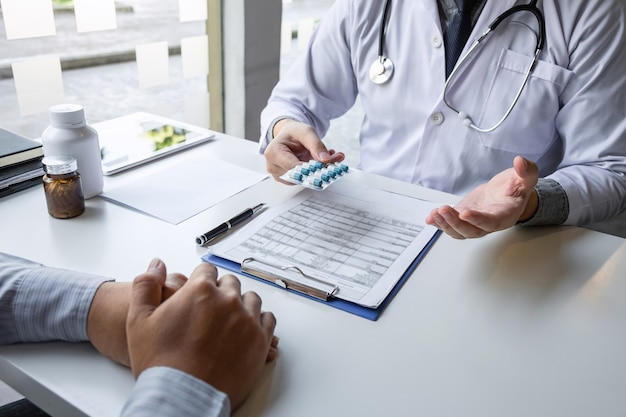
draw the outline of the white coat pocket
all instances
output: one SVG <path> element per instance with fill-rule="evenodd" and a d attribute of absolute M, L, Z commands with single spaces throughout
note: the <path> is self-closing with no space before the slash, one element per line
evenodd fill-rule
<path fill-rule="evenodd" d="M 561 106 L 560 95 L 574 73 L 567 69 L 544 61 L 538 61 L 536 67 L 511 113 L 504 123 L 492 132 L 478 134 L 483 146 L 522 155 L 535 159 L 546 151 L 558 137 L 556 126 L 556 118 Z M 499 57 L 495 71 L 491 73 L 491 79 L 483 83 L 489 86 L 487 94 L 481 99 L 483 104 L 479 117 L 473 121 L 479 128 L 489 128 L 498 123 L 513 102 L 532 62 L 533 58 L 505 48 Z"/>

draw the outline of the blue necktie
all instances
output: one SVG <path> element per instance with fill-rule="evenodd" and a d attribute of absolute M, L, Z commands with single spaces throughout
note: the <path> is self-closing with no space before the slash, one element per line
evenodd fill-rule
<path fill-rule="evenodd" d="M 471 12 L 477 1 L 478 0 L 455 0 L 458 10 L 458 12 L 449 24 L 444 37 L 446 56 L 446 80 L 452 71 L 468 39 L 472 29 L 471 20 Z"/>

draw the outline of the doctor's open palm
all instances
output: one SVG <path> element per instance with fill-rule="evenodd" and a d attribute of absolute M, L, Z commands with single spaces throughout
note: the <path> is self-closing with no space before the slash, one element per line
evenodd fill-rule
<path fill-rule="evenodd" d="M 538 197 L 534 188 L 538 180 L 538 168 L 535 163 L 519 156 L 514 159 L 513 167 L 499 173 L 488 182 L 477 187 L 470 192 L 453 208 L 449 206 L 443 206 L 433 210 L 426 220 L 427 224 L 433 225 L 454 238 L 460 239 L 481 237 L 492 232 L 506 229 L 533 216 L 537 209 L 538 203 Z"/>

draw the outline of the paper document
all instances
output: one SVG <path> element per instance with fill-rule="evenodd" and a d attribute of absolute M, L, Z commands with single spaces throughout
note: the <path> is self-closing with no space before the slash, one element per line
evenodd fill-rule
<path fill-rule="evenodd" d="M 248 264 L 251 258 L 257 270 L 275 275 L 284 275 L 287 279 L 301 282 L 315 288 L 330 288 L 333 296 L 371 308 L 377 308 L 388 295 L 407 269 L 435 235 L 438 229 L 423 223 L 430 210 L 442 204 L 417 199 L 381 190 L 357 187 L 352 184 L 337 184 L 336 188 L 320 192 L 306 189 L 279 206 L 270 208 L 234 235 L 208 248 L 211 254 L 234 262 Z"/>
<path fill-rule="evenodd" d="M 191 158 L 184 163 L 166 167 L 158 171 L 134 180 L 122 186 L 105 190 L 101 197 L 108 200 L 142 212 L 173 224 L 177 224 L 250 187 L 268 177 L 268 175 L 219 160 L 208 159 L 202 155 L 198 155 Z"/>

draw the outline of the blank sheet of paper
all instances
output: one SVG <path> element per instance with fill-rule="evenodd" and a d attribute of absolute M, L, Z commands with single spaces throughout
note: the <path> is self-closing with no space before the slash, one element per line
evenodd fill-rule
<path fill-rule="evenodd" d="M 136 58 L 138 69 L 138 73 L 139 85 L 142 89 L 169 83 L 169 65 L 168 60 L 169 58 L 167 42 L 166 41 L 139 45 L 136 46 Z"/>
<path fill-rule="evenodd" d="M 86 32 L 116 29 L 116 10 L 114 0 L 74 0 L 74 6 L 77 29 L 77 32 Z"/>
<path fill-rule="evenodd" d="M 12 69 L 20 111 L 22 116 L 48 111 L 51 106 L 65 101 L 61 65 L 59 57 L 45 57 L 13 63 Z"/>
<path fill-rule="evenodd" d="M 281 29 L 281 53 L 288 53 L 291 51 L 292 37 L 292 26 L 291 22 L 285 22 L 283 21 Z"/>
<path fill-rule="evenodd" d="M 183 164 L 177 164 L 165 167 L 157 172 L 132 181 L 125 185 L 105 191 L 101 196 L 106 199 L 137 210 L 170 223 L 177 224 L 244 190 L 268 177 L 267 173 L 263 174 L 219 160 L 209 159 L 201 155 L 188 160 Z"/>
<path fill-rule="evenodd" d="M 315 23 L 314 19 L 304 19 L 299 21 L 298 26 L 298 50 L 303 50 L 307 47 L 315 27 Z"/>
<path fill-rule="evenodd" d="M 54 17 L 52 2 L 49 0 L 0 0 L 0 4 L 5 25 L 6 33 L 8 40 L 29 38 L 55 35 L 56 31 Z"/>
<path fill-rule="evenodd" d="M 185 113 L 185 120 L 192 124 L 207 128 L 211 128 L 210 119 L 210 94 L 208 92 L 191 95 L 186 95 L 184 99 Z"/>
<path fill-rule="evenodd" d="M 180 22 L 184 22 L 204 20 L 208 19 L 208 2 L 205 0 L 179 0 L 179 14 Z"/>
<path fill-rule="evenodd" d="M 209 72 L 209 56 L 208 52 L 209 44 L 207 35 L 200 35 L 202 36 L 189 37 L 181 39 L 181 51 L 183 72 L 183 76 L 185 79 L 199 76 L 207 76 Z"/>

